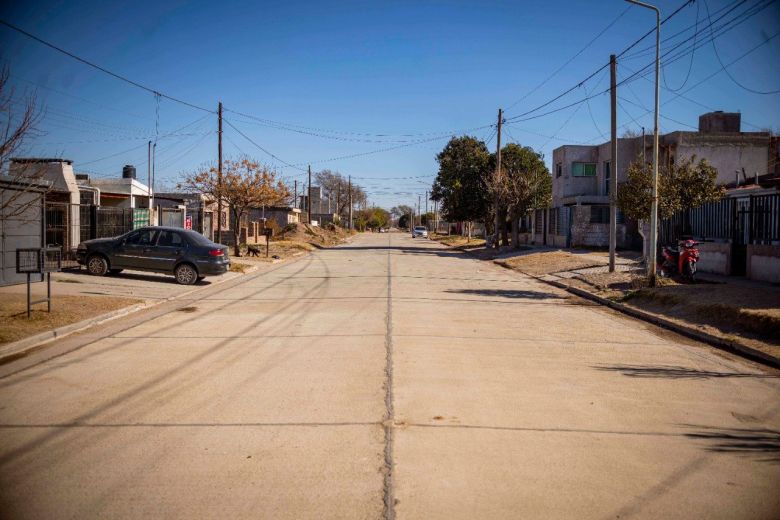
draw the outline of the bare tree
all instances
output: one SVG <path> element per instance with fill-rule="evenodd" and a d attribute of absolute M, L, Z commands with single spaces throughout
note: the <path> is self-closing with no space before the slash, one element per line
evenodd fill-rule
<path fill-rule="evenodd" d="M 350 199 L 349 180 L 338 172 L 334 172 L 326 169 L 315 173 L 314 176 L 316 181 L 326 194 L 332 205 L 333 212 L 340 216 L 347 214 Z M 367 202 L 367 196 L 364 190 L 359 186 L 354 183 L 351 184 L 352 203 L 358 207 L 365 206 Z"/>
<path fill-rule="evenodd" d="M 237 160 L 226 160 L 223 165 L 222 182 L 218 182 L 218 170 L 214 167 L 203 168 L 193 173 L 186 175 L 184 180 L 177 186 L 181 189 L 206 195 L 213 200 L 221 200 L 228 205 L 232 218 L 235 243 L 234 244 L 234 256 L 240 256 L 240 223 L 242 218 L 250 208 L 264 206 L 272 206 L 283 202 L 288 199 L 290 194 L 288 189 L 281 180 L 276 180 L 276 173 L 247 158 Z"/>
<path fill-rule="evenodd" d="M 24 150 L 25 141 L 31 137 L 37 135 L 36 126 L 40 119 L 35 94 L 30 95 L 23 101 L 14 100 L 14 89 L 8 86 L 9 71 L 7 67 L 3 67 L 0 71 L 0 108 L 2 131 L 3 135 L 0 144 L 0 174 L 11 176 L 10 182 L 13 186 L 13 190 L 4 190 L 4 194 L 0 201 L 0 212 L 5 218 L 14 217 L 20 217 L 26 214 L 32 205 L 37 205 L 39 200 L 25 195 L 32 191 L 39 191 L 47 185 L 41 182 L 41 172 L 30 163 L 20 164 L 12 170 L 11 165 L 12 159 Z M 15 104 L 23 107 L 20 112 L 14 109 Z"/>

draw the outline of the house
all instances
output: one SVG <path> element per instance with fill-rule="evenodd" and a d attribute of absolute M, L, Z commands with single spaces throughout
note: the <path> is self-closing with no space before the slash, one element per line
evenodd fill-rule
<path fill-rule="evenodd" d="M 46 195 L 44 222 L 44 243 L 48 245 L 60 245 L 63 249 L 63 255 L 67 258 L 70 252 L 74 251 L 80 242 L 89 239 L 116 236 L 138 227 L 150 224 L 150 215 L 148 207 L 149 189 L 134 178 L 135 170 L 131 165 L 124 167 L 122 179 L 109 179 L 91 180 L 89 175 L 75 173 L 72 160 L 59 158 L 11 158 L 9 168 L 9 176 L 19 179 L 24 178 L 45 181 L 50 185 Z"/>
<path fill-rule="evenodd" d="M 301 222 L 301 215 L 302 213 L 300 209 L 286 206 L 267 206 L 259 208 L 250 208 L 246 221 L 250 222 L 273 221 L 280 230 L 290 224 Z"/>
<path fill-rule="evenodd" d="M 565 145 L 553 150 L 553 172 L 552 209 L 548 215 L 537 216 L 535 228 L 538 235 L 541 231 L 544 242 L 559 245 L 584 246 L 607 246 L 609 235 L 609 193 L 616 174 L 618 184 L 626 181 L 629 163 L 636 160 L 652 161 L 653 137 L 649 136 L 618 139 L 618 165 L 616 173 L 612 171 L 611 142 L 595 145 Z M 705 159 L 718 170 L 717 183 L 732 188 L 766 177 L 770 172 L 770 160 L 773 155 L 771 134 L 767 132 L 740 132 L 741 117 L 739 113 L 710 112 L 699 117 L 699 131 L 676 131 L 659 136 L 659 164 L 666 165 L 688 158 Z M 617 243 L 620 248 L 639 248 L 641 243 L 638 236 L 636 223 L 627 221 L 618 214 Z"/>
<path fill-rule="evenodd" d="M 128 208 L 149 208 L 149 199 L 153 194 L 148 186 L 140 181 L 136 177 L 136 168 L 131 165 L 124 165 L 121 177 L 111 178 L 99 178 L 87 179 L 86 185 L 99 190 L 99 201 L 98 205 L 105 207 Z"/>
<path fill-rule="evenodd" d="M 162 225 L 186 228 L 196 230 L 211 240 L 216 240 L 219 228 L 219 223 L 216 217 L 218 206 L 216 202 L 204 194 L 184 192 L 157 192 L 154 196 L 154 207 L 158 225 Z M 222 209 L 222 220 L 223 242 L 231 235 L 231 221 L 229 217 L 229 205 L 224 203 Z"/>
<path fill-rule="evenodd" d="M 44 205 L 45 197 L 52 185 L 48 182 L 40 179 L 24 180 L 17 177 L 0 175 L 0 286 L 26 282 L 26 275 L 16 273 L 16 250 L 22 248 L 39 248 L 45 246 L 43 233 Z"/>

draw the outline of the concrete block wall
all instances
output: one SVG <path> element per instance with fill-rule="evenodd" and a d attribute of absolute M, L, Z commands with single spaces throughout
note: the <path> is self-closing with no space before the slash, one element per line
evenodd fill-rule
<path fill-rule="evenodd" d="M 727 243 L 723 243 L 703 242 L 698 245 L 700 255 L 697 267 L 698 271 L 724 275 L 729 275 L 731 272 L 731 244 Z"/>
<path fill-rule="evenodd" d="M 747 265 L 746 273 L 748 278 L 758 281 L 764 281 L 774 283 L 780 283 L 780 245 L 747 245 Z"/>

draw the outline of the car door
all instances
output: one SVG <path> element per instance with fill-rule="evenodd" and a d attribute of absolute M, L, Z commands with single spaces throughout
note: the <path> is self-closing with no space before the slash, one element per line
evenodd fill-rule
<path fill-rule="evenodd" d="M 172 272 L 177 261 L 186 253 L 187 243 L 181 233 L 171 230 L 159 230 L 157 241 L 154 251 L 154 255 L 151 261 L 156 271 Z"/>
<path fill-rule="evenodd" d="M 153 229 L 141 229 L 129 234 L 120 244 L 114 256 L 116 267 L 131 269 L 150 269 L 150 259 L 153 253 L 153 246 L 157 235 L 157 231 Z"/>

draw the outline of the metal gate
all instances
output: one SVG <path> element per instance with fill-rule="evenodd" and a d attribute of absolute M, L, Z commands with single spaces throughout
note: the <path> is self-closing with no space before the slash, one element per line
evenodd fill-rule
<path fill-rule="evenodd" d="M 160 208 L 160 225 L 170 227 L 184 228 L 185 209 L 176 208 Z"/>

